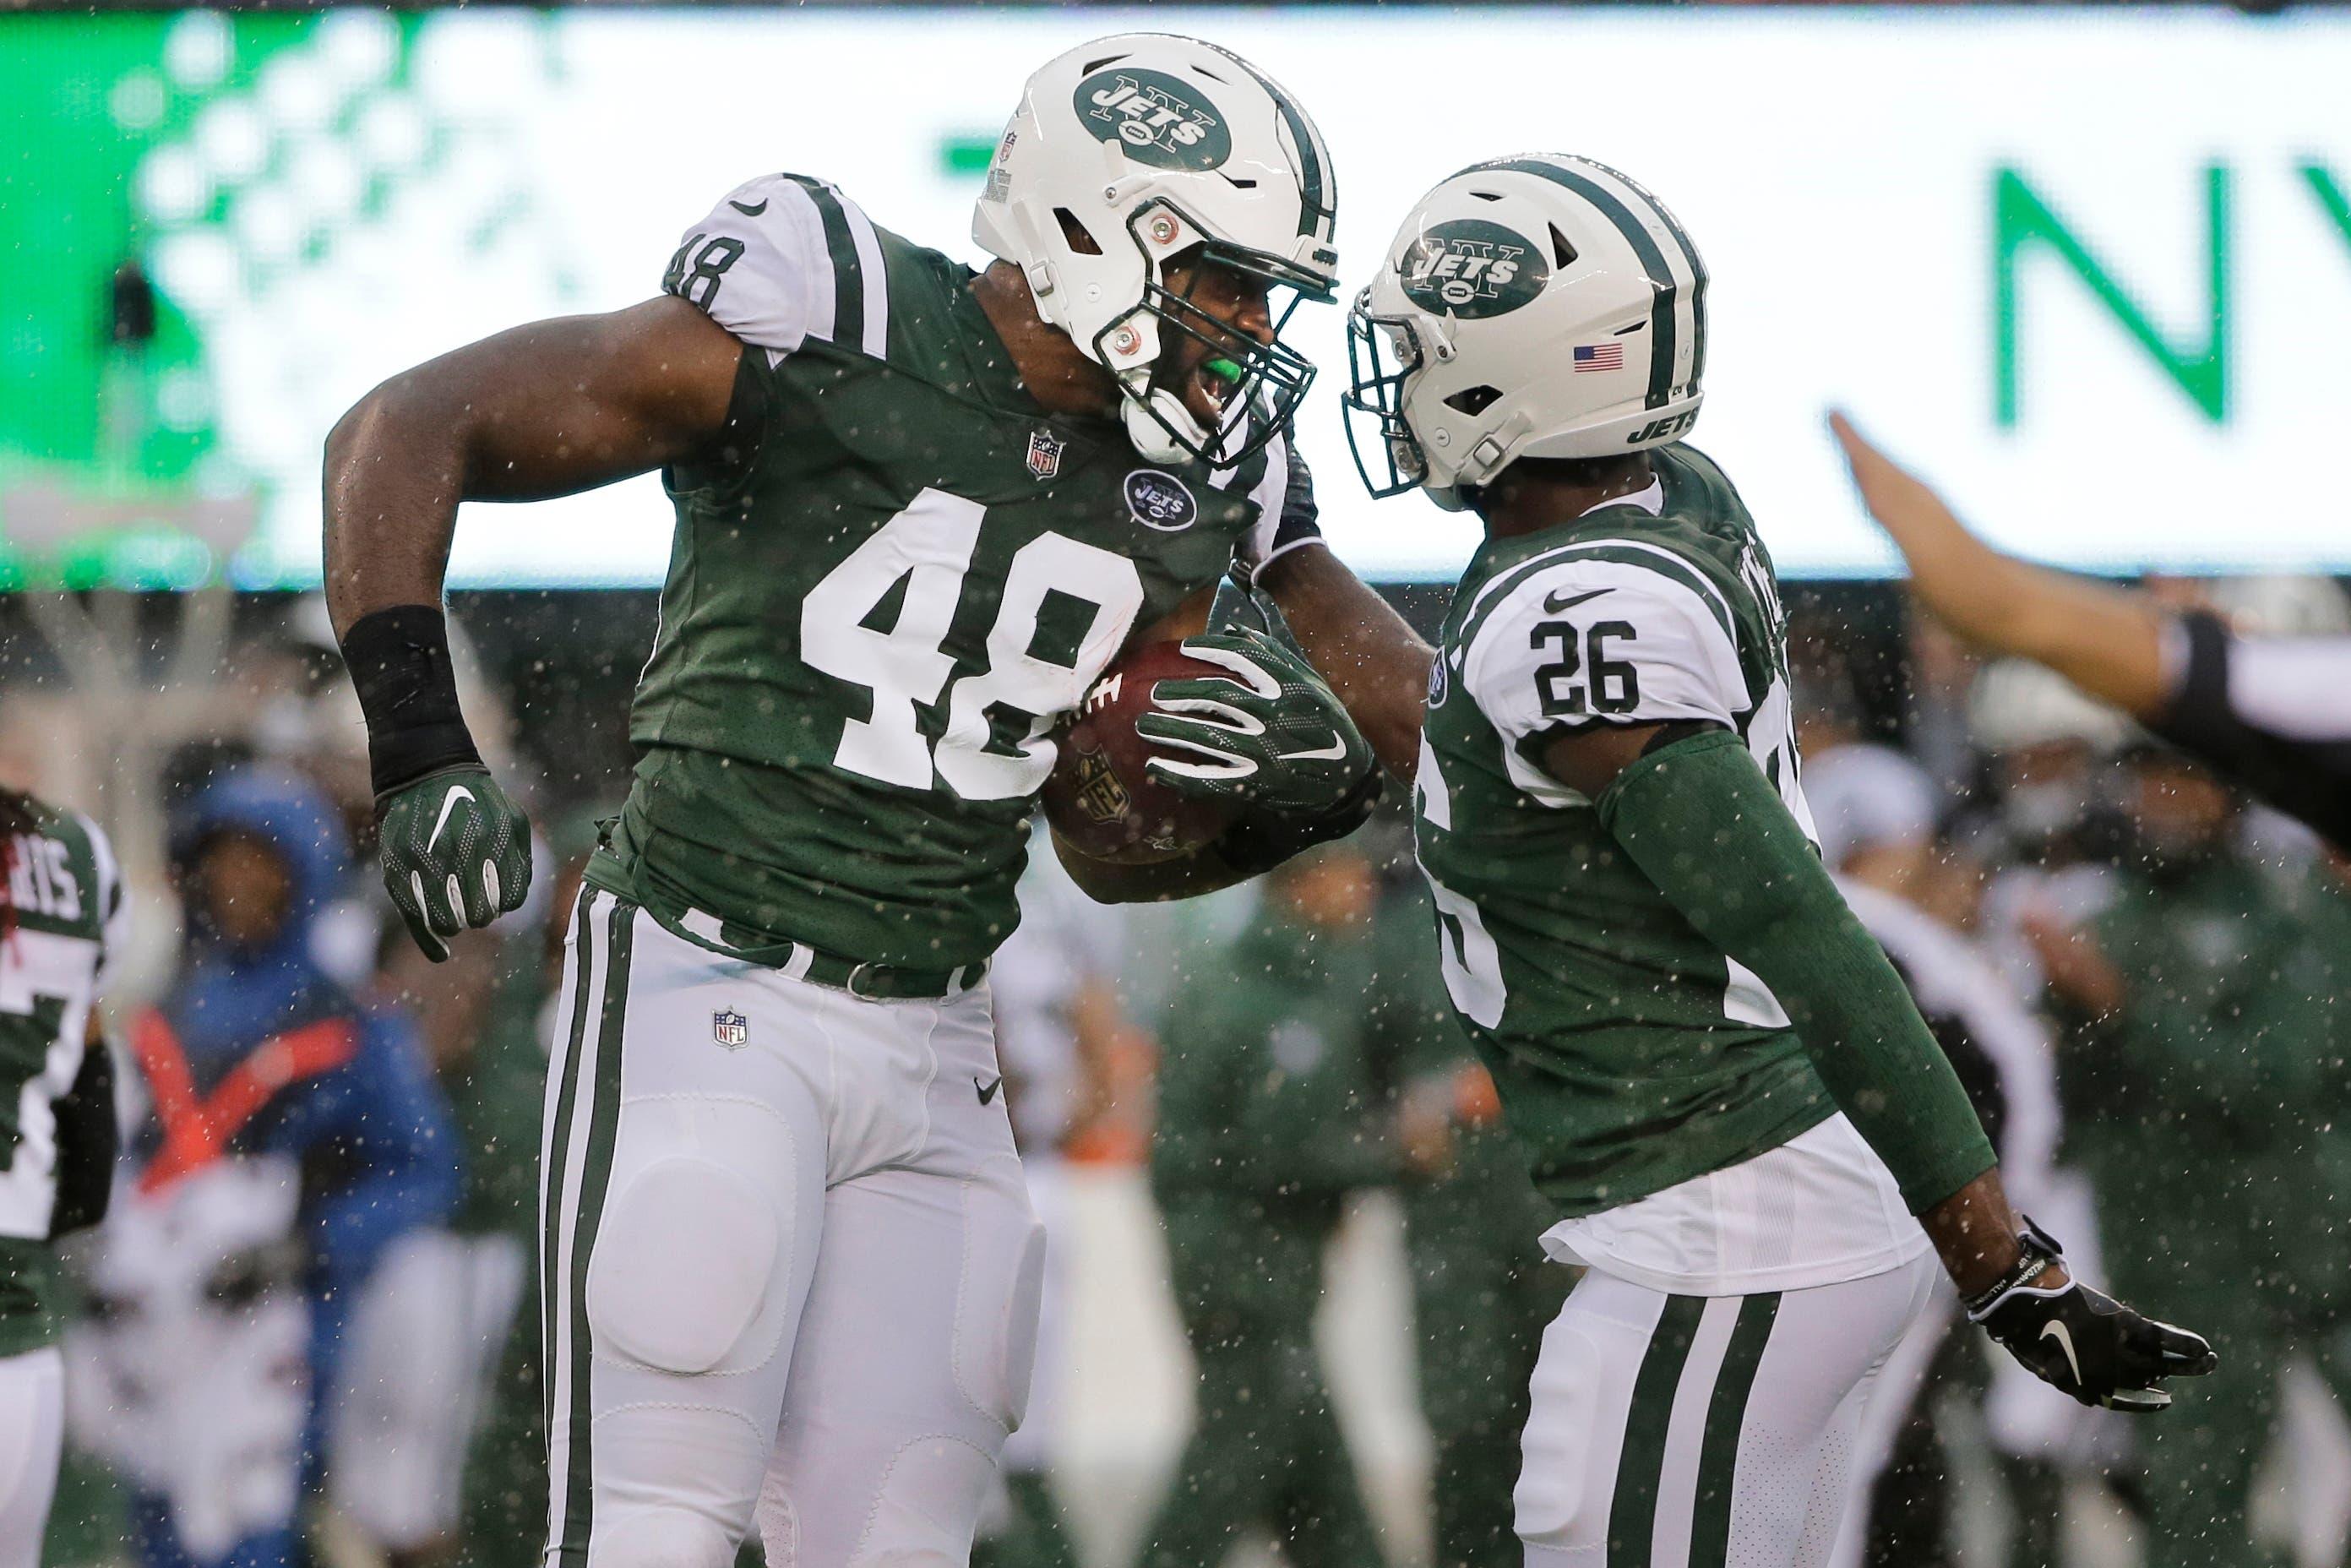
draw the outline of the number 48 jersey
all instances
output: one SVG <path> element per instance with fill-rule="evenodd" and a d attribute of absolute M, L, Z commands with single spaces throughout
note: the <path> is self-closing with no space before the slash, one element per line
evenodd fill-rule
<path fill-rule="evenodd" d="M 657 640 L 632 714 L 640 762 L 614 847 L 594 873 L 694 941 L 759 957 L 794 942 L 852 960 L 939 971 L 983 960 L 1011 929 L 1030 805 L 1056 758 L 1051 730 L 1128 639 L 1221 577 L 1241 536 L 1311 500 L 1280 439 L 1236 469 L 1141 461 L 1115 421 L 1055 418 L 1030 397 L 970 287 L 970 269 L 877 227 L 837 189 L 815 179 L 777 174 L 738 187 L 684 236 L 664 284 L 746 343 L 722 449 L 664 475 L 677 520 Z"/>
<path fill-rule="evenodd" d="M 1770 559 L 1737 493 L 1708 458 L 1678 444 L 1654 452 L 1656 485 L 1562 528 L 1485 543 L 1464 576 L 1445 622 L 1429 695 L 1415 798 L 1418 853 L 1437 904 L 1443 973 L 1453 1004 L 1486 1052 L 1539 1185 L 1567 1217 L 1616 1207 L 1775 1147 L 1834 1110 L 1768 988 L 1698 934 L 1620 849 L 1588 800 L 1545 772 L 1538 758 L 1556 735 L 1597 725 L 1706 721 L 1735 728 L 1810 836 L 1792 733 L 1782 612 Z M 1735 833 L 1726 832 L 1720 875 L 1740 876 Z"/>

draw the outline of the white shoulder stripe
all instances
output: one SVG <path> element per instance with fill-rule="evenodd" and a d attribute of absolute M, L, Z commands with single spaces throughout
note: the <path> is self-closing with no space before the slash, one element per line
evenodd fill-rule
<path fill-rule="evenodd" d="M 1613 538 L 1585 540 L 1562 546 L 1531 558 L 1482 585 L 1463 620 L 1464 623 L 1475 619 L 1479 609 L 1501 583 L 1514 580 L 1522 584 L 1540 577 L 1543 568 L 1602 549 L 1628 549 L 1657 557 L 1681 569 L 1698 582 L 1718 614 L 1737 623 L 1728 603 L 1706 575 L 1675 552 L 1641 541 Z M 1687 591 L 1677 577 L 1669 577 L 1666 580 Z"/>
<path fill-rule="evenodd" d="M 797 350 L 807 336 L 831 341 L 834 327 L 833 268 L 823 238 L 822 217 L 811 195 L 797 183 L 776 175 L 757 183 L 769 196 L 768 207 L 756 220 L 759 229 L 793 265 L 805 283 L 793 292 L 803 299 L 808 317 L 801 339 L 789 343 L 768 345 L 771 361 Z"/>
<path fill-rule="evenodd" d="M 874 227 L 859 205 L 841 193 L 838 186 L 829 186 L 846 217 L 859 261 L 864 308 L 861 349 L 865 354 L 879 359 L 887 359 L 888 329 L 888 297 L 886 264 Z"/>

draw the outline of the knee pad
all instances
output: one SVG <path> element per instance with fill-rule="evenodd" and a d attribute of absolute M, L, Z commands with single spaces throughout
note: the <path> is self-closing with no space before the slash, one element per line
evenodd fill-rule
<path fill-rule="evenodd" d="M 654 1507 L 601 1513 L 596 1520 L 588 1568 L 732 1568 L 737 1546 L 719 1525 L 704 1515 L 684 1508 Z"/>
<path fill-rule="evenodd" d="M 1515 1531 L 1528 1546 L 1560 1552 L 1597 1551 L 1605 1546 L 1614 1465 L 1604 1466 L 1605 1448 L 1621 1441 L 1622 1422 L 1611 1422 L 1605 1364 L 1600 1346 L 1569 1325 L 1554 1323 L 1544 1338 L 1528 1422 L 1523 1433 L 1521 1471 L 1513 1493 Z"/>
<path fill-rule="evenodd" d="M 954 1368 L 957 1385 L 967 1400 L 1009 1435 L 1025 1417 L 1033 1373 L 1044 1265 L 1045 1232 L 1029 1206 L 1016 1161 L 1007 1159 L 1007 1171 L 993 1171 L 965 1187 L 966 1222 L 956 1317 Z"/>
<path fill-rule="evenodd" d="M 586 1281 L 586 1311 L 599 1350 L 665 1372 L 692 1375 L 720 1369 L 757 1321 L 771 1288 L 785 1218 L 758 1185 L 740 1174 L 704 1159 L 684 1156 L 656 1160 L 634 1173 L 605 1203 Z"/>

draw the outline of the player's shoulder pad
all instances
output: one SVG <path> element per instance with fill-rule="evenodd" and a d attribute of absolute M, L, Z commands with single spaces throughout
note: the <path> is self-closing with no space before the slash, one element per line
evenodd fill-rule
<path fill-rule="evenodd" d="M 663 290 L 695 304 L 738 339 L 778 357 L 797 351 L 812 340 L 880 358 L 886 357 L 888 303 L 887 268 L 881 238 L 866 214 L 834 185 L 810 176 L 780 172 L 755 179 L 731 191 L 684 235 L 663 277 Z"/>
<path fill-rule="evenodd" d="M 1515 742 L 1539 731 L 1599 723 L 1635 724 L 1694 721 L 1730 724 L 1750 705 L 1729 607 L 1712 580 L 1676 552 L 1638 539 L 1585 538 L 1535 557 L 1494 579 L 1474 601 L 1462 640 L 1461 684 L 1504 737 Z"/>

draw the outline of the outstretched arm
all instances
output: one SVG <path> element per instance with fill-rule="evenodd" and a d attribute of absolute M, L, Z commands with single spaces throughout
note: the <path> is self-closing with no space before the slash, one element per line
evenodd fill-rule
<path fill-rule="evenodd" d="M 2036 1374 L 2081 1401 L 2146 1413 L 2170 1402 L 2161 1379 L 2210 1373 L 2216 1361 L 2201 1338 L 2148 1319 L 2069 1279 L 2054 1247 L 2012 1211 L 1983 1131 L 1956 1076 L 1889 960 L 1847 906 L 1782 799 L 1737 736 L 1712 725 L 1666 724 L 1587 728 L 1554 737 L 1542 752 L 1545 769 L 1593 800 L 1602 822 L 1633 862 L 1703 936 L 1762 977 L 1786 1011 L 1831 1097 L 1889 1167 L 1977 1322 Z"/>
<path fill-rule="evenodd" d="M 2168 614 L 2143 595 L 2043 569 L 1996 551 L 1968 530 L 1932 489 L 1871 445 L 1841 413 L 1830 417 L 1866 507 L 1905 556 L 1917 600 L 1963 640 L 1991 652 L 2032 660 L 2053 669 L 2086 693 L 2149 722 L 2160 716 L 2168 701 L 2162 653 Z"/>

